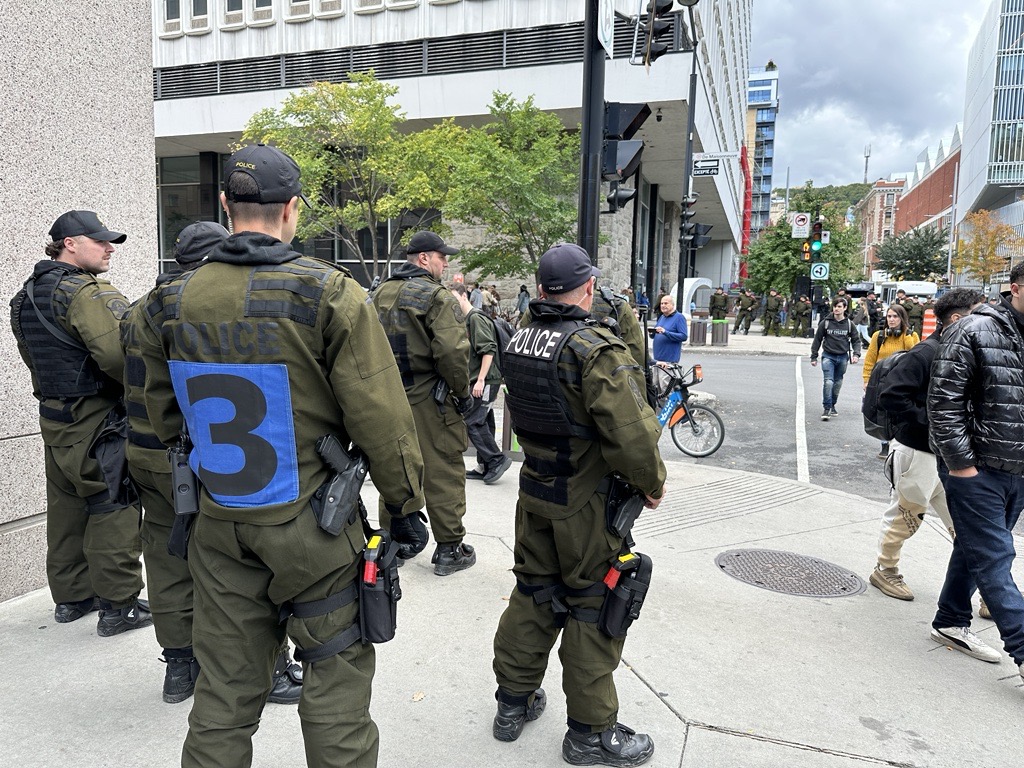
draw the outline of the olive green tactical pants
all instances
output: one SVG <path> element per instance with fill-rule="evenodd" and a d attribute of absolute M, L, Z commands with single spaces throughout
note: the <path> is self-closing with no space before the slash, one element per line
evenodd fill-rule
<path fill-rule="evenodd" d="M 86 499 L 108 491 L 98 463 L 88 455 L 89 439 L 70 446 L 44 446 L 47 501 L 47 579 L 54 603 L 78 602 L 97 596 L 118 608 L 130 604 L 143 588 L 140 537 L 140 515 L 137 507 L 128 507 L 99 514 L 89 514 Z"/>
<path fill-rule="evenodd" d="M 220 521 L 200 513 L 193 528 L 188 560 L 194 581 L 193 647 L 201 668 L 182 754 L 182 768 L 248 768 L 252 762 L 252 739 L 270 691 L 273 667 L 286 633 L 300 649 L 311 649 L 333 638 L 357 621 L 358 611 L 355 601 L 325 615 L 302 619 L 292 616 L 281 624 L 278 608 L 285 603 L 321 600 L 354 583 L 364 543 L 359 519 L 334 537 L 320 530 L 308 505 L 297 518 L 283 524 L 264 526 Z M 298 711 L 305 745 L 306 763 L 311 768 L 371 768 L 377 761 L 378 731 L 368 712 L 375 665 L 374 646 L 357 642 L 340 653 L 322 661 L 303 663 L 304 678 Z"/>
<path fill-rule="evenodd" d="M 618 702 L 613 673 L 620 661 L 625 638 L 613 639 L 601 633 L 596 624 L 569 618 L 563 630 L 556 628 L 550 602 L 538 605 L 533 598 L 515 589 L 500 620 L 494 641 L 494 670 L 499 687 L 514 695 L 531 694 L 542 682 L 551 648 L 561 632 L 559 655 L 563 668 L 562 682 L 569 718 L 599 731 L 612 727 L 617 720 Z M 604 496 L 595 494 L 580 511 L 566 519 L 553 520 L 529 513 L 517 505 L 514 573 L 519 580 L 529 585 L 546 585 L 560 581 L 570 589 L 584 589 L 604 579 L 610 565 L 619 554 L 622 541 L 608 532 L 605 523 Z M 565 598 L 567 605 L 583 608 L 600 609 L 604 597 Z"/>
<path fill-rule="evenodd" d="M 148 595 L 157 640 L 163 648 L 185 648 L 192 645 L 193 599 L 193 584 L 187 561 L 168 554 L 167 545 L 174 519 L 173 503 L 170 498 L 171 488 L 171 474 L 156 472 L 132 466 L 131 473 L 143 505 L 143 518 L 141 535 L 148 586 Z"/>
<path fill-rule="evenodd" d="M 424 465 L 423 489 L 428 519 L 435 542 L 439 544 L 460 543 L 467 533 L 462 521 L 466 512 L 464 451 L 468 448 L 468 438 L 464 420 L 450 404 L 445 407 L 445 413 L 441 414 L 436 404 L 430 397 L 411 406 Z M 383 529 L 389 530 L 390 518 L 380 501 L 378 518 Z"/>

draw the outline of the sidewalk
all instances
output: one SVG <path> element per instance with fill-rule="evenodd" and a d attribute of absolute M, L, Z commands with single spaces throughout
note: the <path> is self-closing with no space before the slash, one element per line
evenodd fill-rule
<path fill-rule="evenodd" d="M 872 587 L 854 596 L 813 599 L 759 589 L 724 574 L 714 559 L 727 550 L 753 548 L 790 551 L 848 568 L 866 580 L 873 563 L 881 505 L 850 495 L 782 479 L 670 461 L 667 497 L 658 510 L 644 512 L 636 526 L 637 549 L 654 558 L 654 581 L 641 618 L 630 631 L 617 680 L 623 723 L 652 734 L 657 748 L 649 765 L 661 768 L 838 768 L 887 766 L 1008 768 L 1019 763 L 1024 743 L 1019 723 L 1024 691 L 1012 661 L 989 665 L 940 646 L 929 639 L 929 628 L 950 545 L 938 526 L 927 525 L 906 545 L 902 568 L 918 600 L 908 603 L 887 598 Z M 469 481 L 467 525 L 480 562 L 472 570 L 441 579 L 432 574 L 428 552 L 403 567 L 398 638 L 379 647 L 372 713 L 381 730 L 380 767 L 466 768 L 559 767 L 565 712 L 557 653 L 547 675 L 548 711 L 513 744 L 498 743 L 490 736 L 494 683 L 490 665 L 493 633 L 510 591 L 517 467 L 495 486 Z M 151 630 L 104 639 L 95 636 L 95 615 L 69 625 L 54 624 L 49 594 L 40 590 L 0 604 L 0 656 L 9 675 L 0 700 L 0 741 L 6 764 L 27 768 L 176 767 L 190 704 L 163 705 L 160 690 L 164 668 Z M 300 766 L 305 763 L 296 709 L 269 704 L 255 739 L 255 766 Z M 976 620 L 974 627 L 990 644 L 1002 648 L 992 621 Z M 366 506 L 375 510 L 376 495 L 367 483 Z"/>
<path fill-rule="evenodd" d="M 709 324 L 707 334 L 707 344 L 703 346 L 693 346 L 688 342 L 683 345 L 683 353 L 716 354 L 766 355 L 779 356 L 809 356 L 812 340 L 787 336 L 764 336 L 760 321 L 756 321 L 752 324 L 748 335 L 732 333 L 734 318 L 729 318 L 729 333 L 727 346 L 715 346 L 711 344 L 711 329 Z"/>

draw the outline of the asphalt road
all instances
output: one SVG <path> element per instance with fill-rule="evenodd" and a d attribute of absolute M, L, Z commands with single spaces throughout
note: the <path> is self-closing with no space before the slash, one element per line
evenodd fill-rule
<path fill-rule="evenodd" d="M 816 485 L 852 493 L 880 501 L 888 501 L 889 486 L 882 474 L 883 462 L 877 458 L 879 444 L 863 432 L 860 408 L 862 381 L 860 364 L 849 366 L 836 409 L 840 415 L 825 422 L 820 421 L 822 378 L 820 368 L 812 367 L 806 358 L 765 356 L 701 355 L 698 350 L 685 350 L 682 362 L 688 365 L 702 363 L 704 380 L 695 390 L 714 394 L 719 399 L 716 408 L 726 425 L 725 441 L 719 451 L 706 459 L 693 459 L 681 453 L 666 433 L 662 441 L 662 455 L 665 460 L 693 462 L 798 480 L 799 443 L 806 445 L 807 480 Z M 803 425 L 797 430 L 798 374 L 803 384 Z"/>

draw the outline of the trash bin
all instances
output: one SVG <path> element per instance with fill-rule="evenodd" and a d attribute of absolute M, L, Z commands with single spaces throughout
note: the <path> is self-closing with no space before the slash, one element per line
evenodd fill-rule
<path fill-rule="evenodd" d="M 707 343 L 707 319 L 703 317 L 695 317 L 691 318 L 691 326 L 689 330 L 689 342 L 690 346 L 705 346 Z"/>
<path fill-rule="evenodd" d="M 712 320 L 712 335 L 711 346 L 728 346 L 729 319 Z"/>

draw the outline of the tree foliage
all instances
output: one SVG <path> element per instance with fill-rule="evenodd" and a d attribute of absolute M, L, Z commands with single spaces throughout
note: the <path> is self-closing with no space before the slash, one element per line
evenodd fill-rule
<path fill-rule="evenodd" d="M 497 276 L 522 276 L 533 272 L 541 255 L 554 243 L 574 240 L 578 215 L 576 199 L 579 181 L 579 134 L 566 132 L 559 118 L 536 107 L 531 96 L 521 103 L 508 94 L 495 92 L 490 106 L 491 122 L 468 131 L 460 152 L 452 158 L 452 187 L 443 211 L 446 216 L 485 227 L 483 245 L 464 249 L 459 257 L 463 268 Z"/>
<path fill-rule="evenodd" d="M 423 131 L 401 133 L 404 114 L 392 100 L 398 87 L 378 81 L 371 73 L 351 73 L 351 83 L 318 83 L 289 95 L 278 109 L 264 109 L 251 117 L 244 131 L 245 140 L 272 143 L 294 158 L 301 168 L 303 185 L 313 209 L 301 215 L 297 235 L 301 240 L 324 235 L 339 237 L 348 252 L 360 260 L 370 277 L 380 274 L 381 266 L 406 231 L 431 227 L 445 233 L 444 224 L 437 219 L 437 211 L 444 208 L 448 190 L 450 158 L 466 139 L 463 131 L 448 120 Z M 390 231 L 390 239 L 377 236 L 380 230 Z"/>
<path fill-rule="evenodd" d="M 887 272 L 891 280 L 933 280 L 946 273 L 948 237 L 945 230 L 929 227 L 924 229 L 915 228 L 898 236 L 885 239 L 877 251 L 877 257 L 879 268 Z"/>
<path fill-rule="evenodd" d="M 861 183 L 854 183 L 840 186 L 830 185 L 818 188 L 823 199 L 831 201 L 845 209 L 855 205 L 866 196 L 872 185 Z M 773 190 L 773 196 L 784 197 L 786 192 L 785 188 Z M 801 193 L 803 188 L 791 188 L 791 201 L 792 195 Z M 790 210 L 795 210 L 791 203 Z"/>
<path fill-rule="evenodd" d="M 954 267 L 960 271 L 967 271 L 987 284 L 991 282 L 994 275 L 1008 269 L 1010 256 L 1019 254 L 1022 246 L 1022 240 L 1011 225 L 1002 222 L 990 211 L 982 209 L 967 215 L 961 225 L 957 253 L 953 260 Z"/>
<path fill-rule="evenodd" d="M 824 217 L 824 230 L 830 232 L 830 242 L 822 248 L 817 260 L 830 264 L 829 280 L 814 282 L 836 289 L 855 279 L 861 267 L 857 257 L 860 251 L 860 234 L 855 228 L 846 226 L 845 215 L 847 206 L 844 200 L 829 199 L 823 189 L 815 189 L 811 181 L 791 195 L 790 210 L 812 213 L 818 209 Z M 751 247 L 747 259 L 749 277 L 744 284 L 759 293 L 766 293 L 772 286 L 784 295 L 790 294 L 797 278 L 809 275 L 810 263 L 803 261 L 802 252 L 803 238 L 791 238 L 791 223 L 781 219 L 776 225 L 762 231 L 760 237 Z"/>

